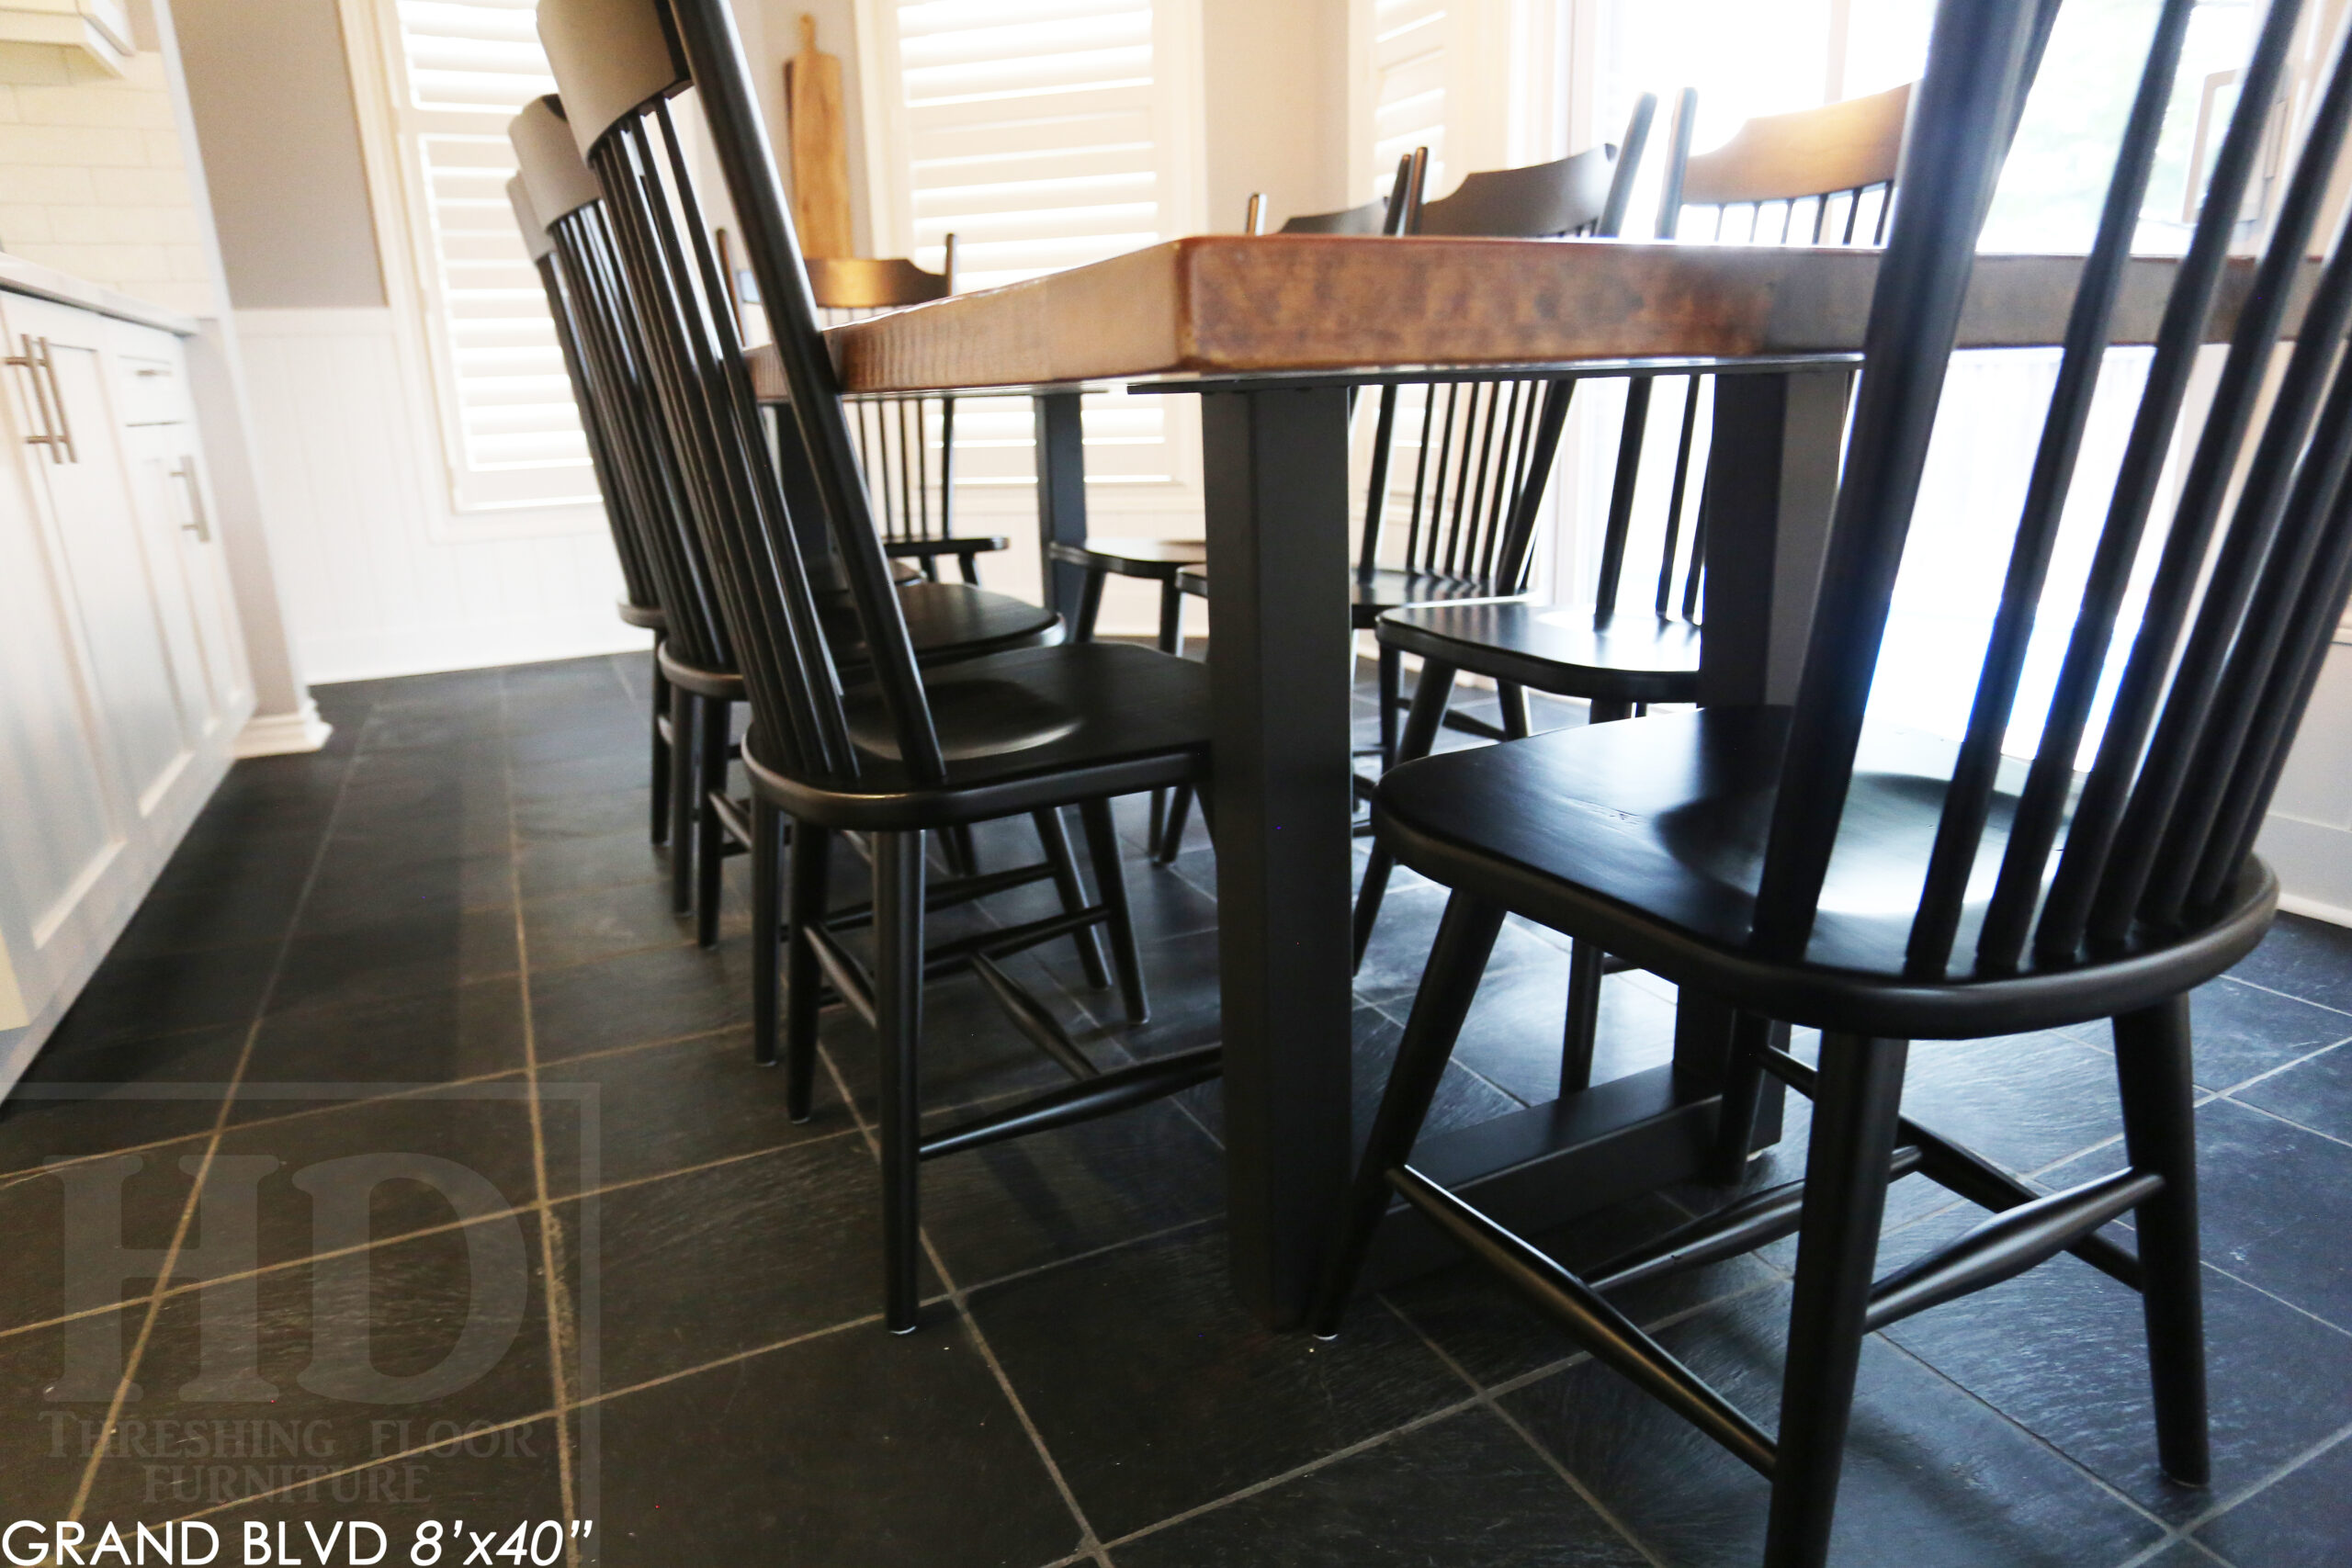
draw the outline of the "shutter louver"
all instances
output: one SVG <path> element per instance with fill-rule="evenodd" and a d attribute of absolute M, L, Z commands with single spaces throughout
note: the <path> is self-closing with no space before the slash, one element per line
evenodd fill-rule
<path fill-rule="evenodd" d="M 1171 188 L 1168 73 L 1157 53 L 1154 0 L 886 0 L 874 13 L 893 29 L 898 97 L 890 111 L 903 164 L 899 231 L 917 265 L 940 268 L 947 234 L 956 235 L 958 290 L 991 288 L 1132 251 L 1187 231 L 1183 200 Z M 1167 486 L 1180 482 L 1164 399 L 1090 396 L 1084 412 L 1089 485 Z M 958 488 L 1016 490 L 1033 485 L 1033 414 L 1026 400 L 968 400 L 958 408 Z"/>
<path fill-rule="evenodd" d="M 459 512 L 594 502 L 593 472 L 541 288 L 516 232 L 503 186 L 515 169 L 505 125 L 526 103 L 556 88 L 536 34 L 534 0 L 398 0 L 394 95 L 405 174 L 410 183 L 419 274 L 426 297 L 442 429 Z"/>
<path fill-rule="evenodd" d="M 1373 6 L 1374 148 L 1372 197 L 1385 197 L 1390 192 L 1398 161 L 1418 147 L 1428 147 L 1430 158 L 1424 189 L 1432 197 L 1449 188 L 1444 185 L 1448 13 L 1442 0 L 1376 0 Z"/>

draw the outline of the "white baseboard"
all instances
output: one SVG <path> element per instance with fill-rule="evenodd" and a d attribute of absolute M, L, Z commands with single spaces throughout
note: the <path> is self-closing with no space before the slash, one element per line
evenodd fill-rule
<path fill-rule="evenodd" d="M 2340 926 L 2352 927 L 2352 909 L 2298 895 L 2282 892 L 2278 900 L 2280 910 Z"/>
<path fill-rule="evenodd" d="M 333 733 L 333 727 L 320 716 L 314 700 L 305 694 L 297 711 L 253 716 L 241 729 L 232 746 L 232 755 L 238 759 L 312 752 L 321 749 Z"/>

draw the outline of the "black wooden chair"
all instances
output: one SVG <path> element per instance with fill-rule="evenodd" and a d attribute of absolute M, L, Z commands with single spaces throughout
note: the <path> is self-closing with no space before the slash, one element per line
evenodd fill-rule
<path fill-rule="evenodd" d="M 609 431 L 628 433 L 622 468 L 639 470 L 631 513 L 639 521 L 667 624 L 656 667 L 667 688 L 671 768 L 671 866 L 675 909 L 695 914 L 698 941 L 707 948 L 718 941 L 725 857 L 748 850 L 751 819 L 729 786 L 729 763 L 741 750 L 733 739 L 734 708 L 747 698 L 701 532 L 689 514 L 695 506 L 741 504 L 729 491 L 697 488 L 681 464 L 675 438 L 655 413 L 644 318 L 596 178 L 579 152 L 560 101 L 550 95 L 526 106 L 509 129 L 534 214 L 543 218 L 575 320 L 596 342 L 605 369 L 596 380 L 599 423 Z M 897 582 L 896 592 L 919 658 L 940 662 L 1058 639 L 1062 629 L 1053 611 L 963 583 L 930 581 L 910 567 L 913 581 Z M 815 566 L 825 613 L 845 628 L 854 620 L 830 557 Z M 1055 831 L 1046 843 L 1065 890 L 1078 886 L 1064 832 Z M 950 836 L 947 847 L 965 869 L 970 869 L 969 838 Z M 1087 952 L 1089 976 L 1108 983 L 1101 956 Z"/>
<path fill-rule="evenodd" d="M 611 476 L 634 523 L 664 622 L 656 651 L 656 674 L 666 690 L 670 861 L 673 908 L 683 916 L 702 906 L 698 923 L 707 940 L 716 940 L 720 847 L 718 826 L 702 805 L 715 781 L 722 786 L 730 757 L 732 708 L 744 695 L 731 639 L 722 621 L 708 562 L 685 516 L 687 486 L 668 433 L 649 415 L 650 367 L 598 184 L 578 152 L 558 101 L 548 96 L 527 105 L 508 128 L 531 213 L 544 227 L 550 263 L 582 355 L 583 418 L 605 433 Z"/>
<path fill-rule="evenodd" d="M 1176 581 L 1181 570 L 1205 566 L 1206 542 L 1200 538 L 1091 537 L 1082 543 L 1054 543 L 1049 548 L 1049 560 L 1080 567 L 1083 575 L 1072 634 L 1080 641 L 1092 640 L 1108 577 L 1116 575 L 1158 582 L 1160 595 L 1157 644 L 1160 651 L 1177 655 L 1182 652 L 1182 596 Z M 1278 233 L 1393 235 L 1408 208 L 1410 170 L 1417 166 L 1409 157 L 1402 162 L 1390 197 L 1336 212 L 1295 216 L 1285 221 Z M 1244 231 L 1261 233 L 1266 198 L 1260 193 L 1250 197 Z M 1155 801 L 1151 840 L 1157 844 L 1163 812 Z"/>
<path fill-rule="evenodd" d="M 580 419 L 624 582 L 626 597 L 616 608 L 625 624 L 652 632 L 656 642 L 651 671 L 650 833 L 656 846 L 667 842 L 672 815 L 670 687 L 660 667 L 659 648 L 667 625 L 640 517 L 618 465 L 620 434 L 611 429 L 593 396 L 582 328 L 557 266 L 553 244 L 519 174 L 510 178 L 505 188 L 529 257 L 538 274 Z"/>
<path fill-rule="evenodd" d="M 541 0 L 537 25 L 580 136 L 609 194 L 665 372 L 655 379 L 662 410 L 700 481 L 735 486 L 740 505 L 697 508 L 739 641 L 755 716 L 744 754 L 753 790 L 759 1008 L 774 1010 L 776 890 L 784 818 L 791 819 L 792 880 L 786 1107 L 796 1120 L 809 1113 L 821 982 L 873 1023 L 879 1037 L 887 1322 L 895 1332 L 917 1326 L 919 1289 L 917 1182 L 919 1161 L 1137 1104 L 1213 1077 L 1219 1068 L 1214 1046 L 1102 1073 L 1000 961 L 1036 943 L 1107 929 L 1129 1018 L 1140 1022 L 1148 1009 L 1108 802 L 1114 795 L 1206 776 L 1207 686 L 1200 667 L 1140 649 L 1096 643 L 1035 647 L 924 670 L 907 634 L 744 60 L 725 0 L 685 0 L 672 33 L 659 0 Z M 1093 906 L 925 951 L 924 838 L 934 829 L 1027 813 L 1055 818 L 1065 805 L 1079 807 L 1101 897 Z M 922 1137 L 919 1122 L 919 1052 L 925 977 L 967 966 L 1004 1002 L 1016 1025 L 1073 1076 L 1068 1086 Z M 780 353 L 799 438 L 777 443 L 780 484 L 760 484 L 758 416 L 666 101 L 689 84 L 696 88 Z M 871 842 L 875 965 L 861 965 L 840 940 L 827 888 L 833 840 L 852 834 Z M 829 621 L 811 585 L 811 565 L 829 536 L 854 609 L 854 628 Z"/>
<path fill-rule="evenodd" d="M 1534 514 L 1555 459 L 1566 410 L 1566 392 L 1539 381 L 1491 380 L 1380 387 L 1356 569 L 1351 578 L 1351 627 L 1370 630 L 1390 608 L 1433 602 L 1483 600 L 1524 592 L 1532 557 Z M 1610 143 L 1544 165 L 1470 174 L 1452 195 L 1423 205 L 1419 198 L 1427 152 L 1419 149 L 1401 162 L 1392 207 L 1400 233 L 1482 237 L 1614 236 L 1621 228 L 1655 112 L 1655 97 L 1645 93 L 1635 105 L 1622 148 Z M 1393 764 L 1397 753 L 1402 678 L 1400 654 L 1384 644 L 1378 660 L 1379 771 Z M 1161 861 L 1174 859 L 1189 811 L 1189 797 L 1179 794 L 1156 844 Z M 1205 597 L 1212 577 L 1205 564 L 1177 572 L 1178 592 Z M 1508 691 L 1504 713 L 1521 716 L 1510 733 L 1526 733 L 1517 692 Z M 1395 560 L 1384 558 L 1400 526 L 1403 545 Z M 1358 776 L 1359 795 L 1368 795 L 1372 780 Z"/>
<path fill-rule="evenodd" d="M 1679 431 L 1651 603 L 1646 609 L 1626 607 L 1622 593 L 1656 376 L 1630 379 L 1590 608 L 1518 600 L 1409 605 L 1383 614 L 1374 628 L 1384 665 L 1409 652 L 1423 663 L 1396 755 L 1400 762 L 1430 754 L 1441 726 L 1503 739 L 1526 734 L 1525 690 L 1586 701 L 1590 724 L 1626 718 L 1653 705 L 1697 702 L 1701 636 L 1697 615 L 1705 570 L 1704 480 L 1691 507 L 1697 421 L 1709 377 L 1683 376 Z M 1911 87 L 1907 85 L 1869 96 L 1747 122 L 1721 149 L 1693 157 L 1688 152 L 1698 102 L 1690 88 L 1679 95 L 1657 228 L 1660 239 L 1675 238 L 1692 207 L 1713 209 L 1713 239 L 1727 243 L 1877 243 L 1899 165 Z M 1572 943 L 1562 1082 L 1565 1092 L 1586 1087 L 1595 1048 L 1602 981 L 1612 962 L 1588 942 Z M 1354 955 L 1361 965 L 1377 921 L 1394 859 L 1376 843 L 1368 862 L 1354 910 Z M 1449 709 L 1456 677 L 1464 672 L 1496 681 L 1505 719 L 1499 729 Z M 1566 401 L 1575 383 L 1564 380 L 1549 393 Z"/>
<path fill-rule="evenodd" d="M 2012 762 L 2002 752 L 2194 0 L 2164 0 L 2082 283 L 1962 741 L 1865 722 L 1865 708 L 1984 209 L 2054 7 L 2044 0 L 1943 0 L 1868 328 L 1852 433 L 1798 694 L 1792 707 L 1716 708 L 1577 728 L 1403 764 L 1380 784 L 1378 832 L 1404 863 L 1453 889 L 1329 1264 L 1314 1322 L 1334 1328 L 1375 1227 L 1395 1193 L 1496 1270 L 1576 1341 L 1771 1480 L 1767 1568 L 1813 1568 L 1827 1559 L 1845 1437 L 1865 1334 L 2070 1251 L 2143 1294 L 2161 1463 L 2186 1484 L 2209 1478 L 2188 993 L 2251 951 L 2272 919 L 2278 884 L 2250 850 L 2352 582 L 2352 367 L 2334 363 L 2352 311 L 2352 245 L 2328 255 L 2258 431 L 2266 372 L 2352 116 L 2352 66 L 2341 46 L 2313 96 L 2309 128 L 2161 538 L 2147 528 L 2224 262 L 2299 23 L 2300 0 L 2269 8 L 2169 300 L 2035 755 Z M 1742 1168 L 1768 1074 L 1813 1100 L 1804 1181 L 1747 1198 L 1580 1277 L 1411 1167 L 1414 1140 L 1507 911 L 1589 940 L 1740 1010 L 1717 1123 L 1723 1175 Z M 1898 1113 L 1909 1040 L 1973 1038 L 2111 1018 L 2128 1168 L 2046 1195 Z M 1777 1438 L 1613 1307 L 1611 1292 L 1794 1233 L 1800 1237 Z M 1886 1186 L 1910 1169 L 1996 1212 L 1971 1233 L 1873 1282 Z M 2076 773 L 2133 574 L 2153 557 L 2147 597 L 2086 776 Z M 1790 1023 L 1824 1031 L 1817 1067 L 1786 1051 Z M 2099 1231 L 2135 1213 L 2136 1254 Z M 2250 440 L 2254 447 L 2225 526 L 2222 512 Z"/>
<path fill-rule="evenodd" d="M 1004 536 L 960 536 L 955 532 L 956 398 L 896 397 L 861 400 L 849 409 L 852 432 L 888 556 L 918 564 L 925 578 L 939 581 L 941 558 L 954 557 L 964 583 L 978 584 L 978 556 L 1009 548 Z M 866 318 L 950 296 L 954 289 L 956 235 L 946 236 L 946 265 L 942 272 L 932 273 L 903 258 L 808 258 L 811 291 L 827 324 Z"/>

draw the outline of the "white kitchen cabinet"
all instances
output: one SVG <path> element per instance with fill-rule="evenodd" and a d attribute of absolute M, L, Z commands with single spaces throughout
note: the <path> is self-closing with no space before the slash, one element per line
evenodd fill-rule
<path fill-rule="evenodd" d="M 12 1080 L 116 938 L 228 766 L 232 742 L 254 701 L 220 547 L 214 537 L 180 341 L 170 332 L 48 299 L 0 292 L 0 979 L 13 979 L 16 1008 L 0 984 L 0 1089 Z"/>

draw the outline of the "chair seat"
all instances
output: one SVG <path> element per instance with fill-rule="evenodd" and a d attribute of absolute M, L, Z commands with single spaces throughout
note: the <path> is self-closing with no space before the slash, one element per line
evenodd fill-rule
<path fill-rule="evenodd" d="M 738 671 L 694 664 L 680 657 L 672 643 L 665 640 L 657 647 L 657 664 L 665 679 L 675 686 L 695 695 L 730 703 L 748 700 L 743 676 Z"/>
<path fill-rule="evenodd" d="M 1351 571 L 1349 575 L 1351 625 L 1360 630 L 1373 627 L 1385 611 L 1423 603 L 1491 598 L 1495 592 L 1490 583 L 1446 575 L 1378 568 L 1369 575 Z M 1209 581 L 1205 566 L 1183 569 L 1176 574 L 1181 591 L 1198 597 L 1209 596 Z"/>
<path fill-rule="evenodd" d="M 1010 539 L 1003 536 L 972 536 L 928 538 L 889 539 L 885 541 L 886 556 L 919 560 L 944 555 L 964 556 L 1001 551 L 1010 548 Z"/>
<path fill-rule="evenodd" d="M 1198 782 L 1205 777 L 1210 733 L 1208 677 L 1205 666 L 1130 645 L 1095 642 L 1031 648 L 970 660 L 926 671 L 924 683 L 949 774 L 944 785 L 917 784 L 899 762 L 878 693 L 870 686 L 853 687 L 846 694 L 849 725 L 860 753 L 860 776 L 851 781 L 807 781 L 780 772 L 754 728 L 745 753 L 757 788 L 789 815 L 831 828 L 856 830 L 904 830 L 976 821 L 1162 785 Z"/>
<path fill-rule="evenodd" d="M 899 585 L 899 595 L 910 639 L 919 658 L 930 660 L 970 657 L 1061 640 L 1062 622 L 1053 610 L 1005 594 L 958 582 L 937 582 L 922 580 Z"/>
<path fill-rule="evenodd" d="M 1647 703 L 1697 702 L 1702 635 L 1696 625 L 1647 612 L 1598 617 L 1589 610 L 1510 599 L 1415 605 L 1385 612 L 1376 623 L 1380 642 L 1476 673 L 1558 695 Z"/>
<path fill-rule="evenodd" d="M 2117 1015 L 2164 1000 L 2229 968 L 2258 942 L 2278 896 L 2275 876 L 2254 859 L 2219 917 L 2186 932 L 2136 932 L 2124 951 L 2097 960 L 1987 975 L 1966 973 L 2022 777 L 2022 765 L 2005 765 L 1948 980 L 1905 977 L 1904 953 L 1956 748 L 1937 736 L 1874 725 L 1866 732 L 1815 931 L 1803 964 L 1766 963 L 1745 951 L 1790 716 L 1786 708 L 1719 708 L 1567 729 L 1403 763 L 1381 778 L 1374 803 L 1379 834 L 1405 864 L 1447 886 L 1481 895 L 1670 979 L 1786 1022 L 1900 1038 L 1977 1038 Z"/>
<path fill-rule="evenodd" d="M 1187 566 L 1197 566 L 1206 560 L 1206 542 L 1197 539 L 1114 538 L 1090 538 L 1082 543 L 1054 543 L 1048 550 L 1053 561 L 1123 575 L 1165 581 Z"/>
<path fill-rule="evenodd" d="M 667 621 L 665 613 L 659 606 L 637 604 L 625 600 L 616 603 L 616 610 L 620 619 L 631 626 L 661 632 L 666 630 Z"/>

